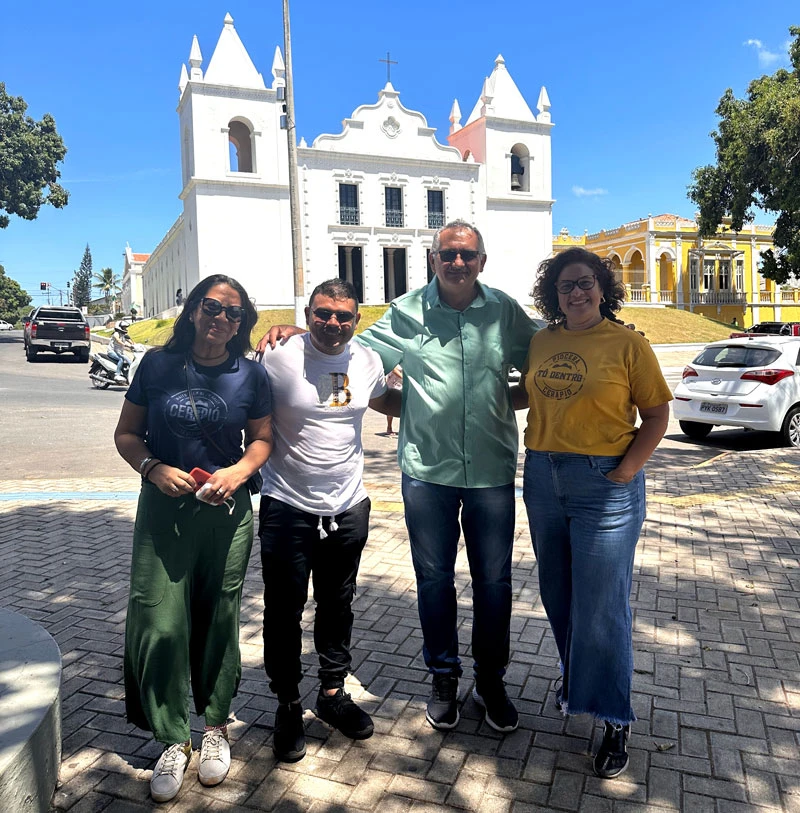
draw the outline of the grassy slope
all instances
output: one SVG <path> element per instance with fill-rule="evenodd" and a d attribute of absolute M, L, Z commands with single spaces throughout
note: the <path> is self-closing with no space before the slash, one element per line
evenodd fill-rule
<path fill-rule="evenodd" d="M 627 307 L 619 314 L 626 322 L 634 323 L 637 329 L 643 331 L 652 344 L 696 342 L 708 342 L 727 338 L 733 328 L 726 325 L 686 311 L 662 308 L 656 309 Z M 135 341 L 155 345 L 163 344 L 171 333 L 173 320 L 144 320 L 131 326 L 130 333 Z M 293 311 L 286 309 L 260 312 L 258 322 L 252 335 L 254 344 L 274 324 L 293 323 L 294 317 Z M 365 329 L 380 317 L 386 309 L 386 305 L 361 307 L 362 316 L 358 331 Z"/>
<path fill-rule="evenodd" d="M 129 331 L 134 341 L 149 345 L 161 345 L 165 343 L 171 332 L 174 319 L 159 320 L 151 319 L 133 323 Z M 252 333 L 252 340 L 255 345 L 260 338 L 272 325 L 281 324 L 294 324 L 294 311 L 289 309 L 259 311 L 259 319 Z M 366 328 L 379 318 L 386 311 L 386 305 L 379 306 L 361 306 L 360 311 L 362 316 L 357 333 Z"/>
<path fill-rule="evenodd" d="M 700 315 L 681 310 L 662 308 L 658 309 L 626 307 L 620 313 L 620 318 L 629 323 L 634 323 L 637 329 L 643 331 L 652 344 L 687 343 L 705 343 L 728 338 L 733 329 L 730 325 L 712 320 Z"/>

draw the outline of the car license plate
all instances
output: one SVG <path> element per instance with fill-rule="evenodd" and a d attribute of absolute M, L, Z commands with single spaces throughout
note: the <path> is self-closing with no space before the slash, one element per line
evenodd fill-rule
<path fill-rule="evenodd" d="M 717 414 L 726 414 L 728 406 L 727 404 L 717 404 L 706 402 L 701 402 L 699 411 L 702 412 Z"/>
<path fill-rule="evenodd" d="M 52 345 L 54 348 L 58 348 L 60 349 L 65 348 L 67 349 L 71 347 L 71 342 L 53 342 Z"/>

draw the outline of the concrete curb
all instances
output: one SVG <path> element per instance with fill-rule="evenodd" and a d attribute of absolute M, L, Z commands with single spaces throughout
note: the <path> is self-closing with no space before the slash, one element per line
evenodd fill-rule
<path fill-rule="evenodd" d="M 56 786 L 61 756 L 61 653 L 55 641 L 43 628 L 16 612 L 0 608 L 0 736 L 0 809 L 22 813 L 47 813 Z"/>

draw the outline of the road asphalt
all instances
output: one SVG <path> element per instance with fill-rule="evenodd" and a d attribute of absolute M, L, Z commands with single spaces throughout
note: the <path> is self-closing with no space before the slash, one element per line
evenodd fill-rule
<path fill-rule="evenodd" d="M 374 716 L 375 736 L 355 743 L 317 720 L 312 711 L 316 691 L 312 601 L 305 614 L 303 701 L 309 748 L 306 758 L 292 766 L 275 762 L 271 748 L 275 703 L 264 676 L 261 651 L 262 591 L 256 542 L 245 586 L 240 640 L 244 673 L 231 724 L 233 764 L 228 780 L 214 789 L 198 784 L 195 755 L 179 797 L 159 808 L 172 811 L 437 811 L 584 811 L 588 813 L 800 811 L 800 542 L 798 538 L 800 487 L 796 450 L 762 445 L 751 450 L 674 442 L 659 449 L 648 467 L 648 515 L 637 551 L 633 588 L 635 668 L 630 770 L 617 781 L 603 781 L 593 776 L 590 756 L 599 741 L 600 727 L 585 717 L 563 718 L 554 706 L 553 684 L 558 673 L 557 654 L 538 595 L 537 573 L 522 503 L 518 498 L 513 570 L 512 657 L 505 680 L 521 715 L 520 729 L 504 737 L 488 727 L 471 697 L 471 588 L 463 546 L 457 561 L 460 636 L 465 672 L 460 684 L 461 722 L 453 732 L 435 732 L 424 720 L 430 681 L 421 658 L 421 637 L 395 456 L 396 438 L 383 435 L 384 419 L 376 414 L 365 425 L 366 481 L 373 503 L 370 540 L 361 565 L 353 638 L 354 672 L 347 689 Z M 0 605 L 37 621 L 55 637 L 63 656 L 63 760 L 54 803 L 56 811 L 129 813 L 153 809 L 147 782 L 160 747 L 124 720 L 122 659 L 132 528 L 138 484 L 136 476 L 21 480 L 8 471 L 0 486 Z M 692 353 L 687 357 L 662 359 L 662 364 L 679 369 Z"/>

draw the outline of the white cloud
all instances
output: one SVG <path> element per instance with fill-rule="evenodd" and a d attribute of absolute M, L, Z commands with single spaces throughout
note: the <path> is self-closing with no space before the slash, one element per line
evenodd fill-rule
<path fill-rule="evenodd" d="M 572 189 L 573 194 L 577 197 L 589 197 L 600 196 L 608 194 L 608 190 L 603 188 L 598 188 L 588 189 L 581 186 L 573 186 Z"/>
<path fill-rule="evenodd" d="M 761 40 L 757 39 L 748 39 L 742 45 L 752 47 L 756 49 L 759 63 L 761 67 L 766 68 L 770 67 L 776 63 L 785 59 L 786 54 L 773 52 L 767 49 Z"/>

